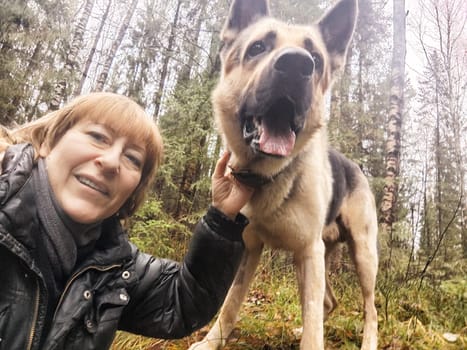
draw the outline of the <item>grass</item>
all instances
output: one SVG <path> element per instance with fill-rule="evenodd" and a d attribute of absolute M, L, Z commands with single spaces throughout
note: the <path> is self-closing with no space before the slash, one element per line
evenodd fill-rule
<path fill-rule="evenodd" d="M 419 281 L 405 282 L 393 277 L 380 276 L 378 282 L 376 299 L 379 318 L 379 349 L 390 350 L 430 350 L 435 349 L 450 350 L 467 349 L 467 315 L 466 311 L 467 283 L 461 276 L 438 284 L 427 281 L 420 286 Z M 294 273 L 285 256 L 280 253 L 266 253 L 240 314 L 240 319 L 229 340 L 225 350 L 286 350 L 299 349 L 300 336 L 295 333 L 301 325 L 300 309 Z M 353 271 L 348 271 L 335 276 L 332 283 L 339 305 L 325 324 L 326 350 L 353 350 L 360 349 L 363 324 L 363 314 L 360 290 Z M 166 341 L 135 336 L 120 332 L 114 341 L 113 350 L 182 350 L 205 335 L 209 327 L 205 327 L 189 337 L 180 340 Z M 453 333 L 457 338 L 453 343 L 445 339 L 444 333 Z"/>

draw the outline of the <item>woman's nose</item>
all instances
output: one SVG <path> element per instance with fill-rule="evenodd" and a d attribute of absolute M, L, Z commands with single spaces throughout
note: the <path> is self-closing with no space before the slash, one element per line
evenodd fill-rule
<path fill-rule="evenodd" d="M 95 159 L 99 167 L 106 173 L 113 174 L 118 174 L 120 171 L 120 167 L 121 151 L 118 147 L 112 146 L 114 147 L 110 147 L 103 151 L 104 152 Z"/>

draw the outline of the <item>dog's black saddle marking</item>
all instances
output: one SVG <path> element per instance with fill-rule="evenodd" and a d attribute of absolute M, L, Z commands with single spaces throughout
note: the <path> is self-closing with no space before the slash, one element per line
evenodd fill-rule
<path fill-rule="evenodd" d="M 332 170 L 333 182 L 333 193 L 331 203 L 329 203 L 328 211 L 326 221 L 326 226 L 335 220 L 336 220 L 343 200 L 346 195 L 354 190 L 357 184 L 357 175 L 359 171 L 358 166 L 345 157 L 345 156 L 331 147 L 328 152 L 328 155 Z"/>
<path fill-rule="evenodd" d="M 254 173 L 247 169 L 236 171 L 232 169 L 231 173 L 237 181 L 249 187 L 254 188 L 259 188 L 267 184 L 271 183 L 274 179 L 274 177 L 270 177 L 255 173 Z"/>

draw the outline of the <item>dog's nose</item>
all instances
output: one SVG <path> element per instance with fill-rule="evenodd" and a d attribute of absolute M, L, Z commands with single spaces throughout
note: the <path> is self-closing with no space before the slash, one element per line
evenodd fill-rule
<path fill-rule="evenodd" d="M 314 62 L 311 56 L 307 51 L 303 50 L 296 49 L 290 48 L 291 49 L 286 49 L 279 54 L 274 65 L 275 70 L 280 73 L 289 78 L 307 78 L 311 76 L 314 70 Z"/>

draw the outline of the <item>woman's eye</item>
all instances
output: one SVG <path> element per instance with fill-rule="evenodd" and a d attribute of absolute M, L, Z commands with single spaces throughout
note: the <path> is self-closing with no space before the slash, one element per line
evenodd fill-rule
<path fill-rule="evenodd" d="M 247 51 L 247 55 L 250 57 L 254 57 L 266 51 L 266 49 L 265 45 L 263 41 L 256 41 L 251 45 Z"/>
<path fill-rule="evenodd" d="M 142 167 L 143 162 L 139 157 L 132 154 L 126 154 L 125 156 L 132 164 L 134 166 L 138 169 L 141 169 Z"/>
<path fill-rule="evenodd" d="M 103 143 L 108 143 L 108 137 L 104 134 L 99 132 L 93 131 L 91 131 L 87 133 L 91 138 L 98 142 Z"/>

